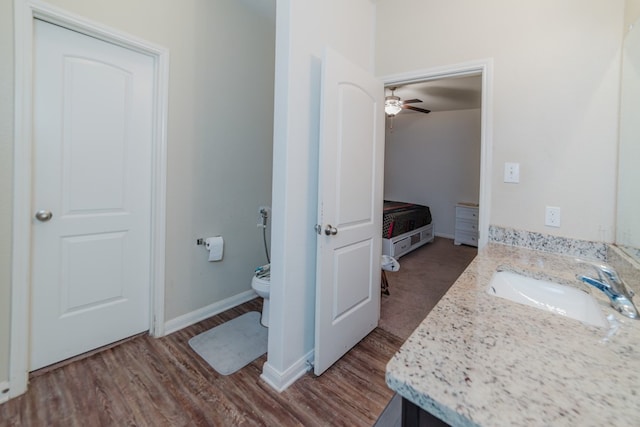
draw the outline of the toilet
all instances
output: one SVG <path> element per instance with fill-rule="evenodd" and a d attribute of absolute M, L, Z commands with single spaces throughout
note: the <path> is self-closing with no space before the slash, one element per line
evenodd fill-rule
<path fill-rule="evenodd" d="M 261 324 L 267 328 L 269 325 L 269 309 L 270 303 L 269 299 L 270 289 L 270 265 L 269 264 L 257 268 L 252 280 L 251 286 L 258 295 L 263 298 L 263 306 L 261 320 Z"/>

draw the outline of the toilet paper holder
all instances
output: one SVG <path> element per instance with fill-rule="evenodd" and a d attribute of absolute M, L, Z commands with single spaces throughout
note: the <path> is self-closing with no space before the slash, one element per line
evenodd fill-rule
<path fill-rule="evenodd" d="M 211 236 L 213 237 L 203 238 L 196 238 L 196 245 L 204 247 L 209 252 L 208 261 L 211 262 L 215 262 L 222 261 L 223 257 L 224 249 L 224 241 L 221 235 Z"/>
<path fill-rule="evenodd" d="M 197 238 L 196 243 L 197 246 L 202 246 L 206 248 L 206 238 Z M 214 237 L 222 237 L 219 235 L 215 235 L 217 236 L 211 236 Z"/>

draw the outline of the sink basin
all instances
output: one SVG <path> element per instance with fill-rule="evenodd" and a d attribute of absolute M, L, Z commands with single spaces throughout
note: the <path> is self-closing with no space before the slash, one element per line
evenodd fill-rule
<path fill-rule="evenodd" d="M 506 299 L 522 304 L 581 321 L 595 326 L 606 327 L 608 324 L 601 309 L 595 300 L 585 292 L 567 285 L 563 285 L 548 281 L 531 278 L 516 273 L 505 271 L 501 271 L 494 274 L 486 291 L 491 295 Z"/>

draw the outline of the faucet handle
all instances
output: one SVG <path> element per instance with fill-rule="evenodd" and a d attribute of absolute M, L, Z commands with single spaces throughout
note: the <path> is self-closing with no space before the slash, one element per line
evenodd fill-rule
<path fill-rule="evenodd" d="M 611 267 L 605 264 L 598 264 L 597 267 L 599 270 L 611 280 L 617 283 L 620 283 L 620 279 L 616 271 Z"/>
<path fill-rule="evenodd" d="M 609 299 L 612 307 L 625 316 L 634 319 L 638 319 L 639 317 L 638 311 L 633 302 L 628 296 L 613 287 L 605 281 L 600 281 L 584 275 L 576 275 L 577 279 L 602 291 Z"/>
<path fill-rule="evenodd" d="M 596 261 L 584 260 L 585 259 L 576 258 L 577 263 L 589 266 L 594 269 L 597 273 L 601 281 L 606 280 L 613 283 L 614 285 L 621 284 L 621 281 L 616 271 L 610 266 L 604 263 Z"/>

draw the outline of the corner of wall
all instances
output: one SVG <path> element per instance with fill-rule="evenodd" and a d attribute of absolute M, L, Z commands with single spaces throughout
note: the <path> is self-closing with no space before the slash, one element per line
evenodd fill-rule
<path fill-rule="evenodd" d="M 281 372 L 276 369 L 267 361 L 263 366 L 263 372 L 260 377 L 264 381 L 271 387 L 277 391 L 282 392 L 311 369 L 314 353 L 314 349 L 313 349 L 290 366 L 283 372 Z"/>

